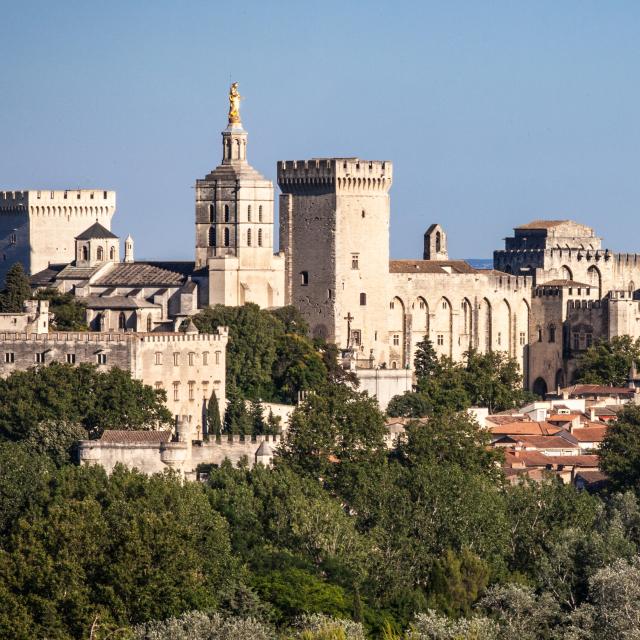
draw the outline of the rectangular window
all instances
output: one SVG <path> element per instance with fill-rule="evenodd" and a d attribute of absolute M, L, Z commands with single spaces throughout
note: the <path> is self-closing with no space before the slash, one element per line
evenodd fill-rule
<path fill-rule="evenodd" d="M 215 354 L 215 364 L 220 364 L 220 359 L 221 353 L 220 351 L 216 351 Z"/>
<path fill-rule="evenodd" d="M 76 362 L 76 354 L 74 353 L 67 353 L 66 356 L 66 362 L 69 364 L 75 364 Z"/>
<path fill-rule="evenodd" d="M 302 271 L 300 272 L 301 280 L 301 285 L 303 286 L 307 286 L 309 282 L 309 276 L 308 271 Z"/>
<path fill-rule="evenodd" d="M 193 366 L 195 361 L 195 354 L 194 352 L 190 352 L 188 355 L 188 362 L 189 366 Z"/>
<path fill-rule="evenodd" d="M 15 361 L 15 354 L 12 352 L 6 352 L 5 355 L 5 363 L 14 363 Z"/>
<path fill-rule="evenodd" d="M 367 298 L 366 293 L 360 293 L 360 305 L 362 306 L 366 306 L 367 302 Z"/>
<path fill-rule="evenodd" d="M 399 336 L 398 334 L 394 334 L 393 337 L 393 345 L 395 346 L 399 346 Z"/>
<path fill-rule="evenodd" d="M 157 365 L 161 365 L 162 363 L 162 352 L 156 352 L 155 355 L 155 364 Z"/>
<path fill-rule="evenodd" d="M 179 366 L 179 355 L 181 355 L 177 352 L 174 352 L 173 354 L 173 358 L 174 366 Z"/>
<path fill-rule="evenodd" d="M 437 337 L 437 345 L 442 346 L 444 345 L 444 338 L 443 334 L 438 334 Z"/>
<path fill-rule="evenodd" d="M 358 270 L 359 268 L 359 254 L 352 254 L 351 257 L 351 261 L 352 267 L 350 267 L 354 270 Z"/>
<path fill-rule="evenodd" d="M 497 344 L 500 345 L 501 345 L 501 332 L 498 332 L 497 335 Z"/>
<path fill-rule="evenodd" d="M 202 363 L 204 366 L 208 365 L 208 352 L 203 352 L 202 357 Z"/>
<path fill-rule="evenodd" d="M 97 361 L 98 365 L 103 365 L 107 364 L 107 355 L 104 353 L 101 353 L 97 354 Z"/>
<path fill-rule="evenodd" d="M 202 381 L 201 385 L 202 387 L 203 397 L 207 399 L 208 401 L 209 397 L 208 390 L 208 386 L 209 382 L 207 381 Z"/>
<path fill-rule="evenodd" d="M 193 381 L 188 381 L 188 386 L 189 400 L 194 400 L 195 388 L 195 382 Z"/>
<path fill-rule="evenodd" d="M 156 384 L 154 385 L 156 390 L 160 390 L 164 388 L 163 387 L 162 382 L 158 381 L 154 383 Z"/>
<path fill-rule="evenodd" d="M 354 346 L 360 346 L 361 344 L 361 331 L 359 330 L 352 330 L 351 334 L 352 340 Z"/>
<path fill-rule="evenodd" d="M 44 363 L 45 361 L 45 354 L 44 352 L 40 352 L 35 354 L 35 363 L 40 364 Z"/>
<path fill-rule="evenodd" d="M 587 333 L 585 337 L 586 341 L 586 348 L 590 348 L 592 346 L 593 342 L 593 336 L 591 333 Z"/>
<path fill-rule="evenodd" d="M 554 326 L 550 326 L 552 327 L 549 327 L 549 343 L 555 343 L 556 337 L 556 330 Z"/>
<path fill-rule="evenodd" d="M 173 385 L 173 400 L 178 402 L 179 398 L 179 382 L 174 382 Z"/>
<path fill-rule="evenodd" d="M 519 337 L 519 344 L 522 346 L 524 346 L 526 341 L 526 336 L 525 332 L 520 332 Z"/>
<path fill-rule="evenodd" d="M 580 336 L 578 333 L 574 333 L 573 336 L 573 346 L 574 350 L 579 350 L 580 348 Z"/>

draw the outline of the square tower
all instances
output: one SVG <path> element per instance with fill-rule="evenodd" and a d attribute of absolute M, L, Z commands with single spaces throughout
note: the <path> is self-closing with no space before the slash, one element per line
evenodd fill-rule
<path fill-rule="evenodd" d="M 278 183 L 282 192 L 280 199 L 280 246 L 285 252 L 286 303 L 295 305 L 309 322 L 314 336 L 324 338 L 344 349 L 351 348 L 359 360 L 381 363 L 387 361 L 387 320 L 388 310 L 390 189 L 392 181 L 392 163 L 387 161 L 367 161 L 356 158 L 332 158 L 301 161 L 283 161 L 278 163 Z"/>

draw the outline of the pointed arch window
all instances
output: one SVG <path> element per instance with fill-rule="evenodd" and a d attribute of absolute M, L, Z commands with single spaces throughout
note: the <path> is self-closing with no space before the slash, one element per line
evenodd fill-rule
<path fill-rule="evenodd" d="M 211 223 L 215 222 L 215 209 L 214 204 L 209 204 L 209 220 Z"/>
<path fill-rule="evenodd" d="M 97 260 L 99 261 L 103 261 L 104 259 L 104 251 L 102 247 L 98 247 L 97 252 Z"/>
<path fill-rule="evenodd" d="M 260 247 L 262 246 L 263 238 L 262 229 L 259 229 L 258 232 L 258 246 Z"/>
<path fill-rule="evenodd" d="M 126 317 L 124 312 L 121 312 L 118 317 L 118 328 L 122 330 L 126 329 Z"/>
<path fill-rule="evenodd" d="M 216 228 L 212 225 L 209 230 L 208 238 L 209 246 L 214 247 L 216 246 Z"/>
<path fill-rule="evenodd" d="M 115 247 L 111 247 L 110 250 L 110 259 L 111 261 L 115 261 Z"/>
<path fill-rule="evenodd" d="M 224 245 L 225 247 L 229 247 L 230 245 L 230 233 L 229 228 L 225 228 L 224 231 Z"/>
<path fill-rule="evenodd" d="M 261 222 L 263 221 L 263 206 L 261 205 L 259 205 L 258 212 L 258 221 Z"/>
<path fill-rule="evenodd" d="M 224 208 L 224 220 L 226 223 L 230 222 L 230 210 L 229 205 L 225 205 Z"/>
<path fill-rule="evenodd" d="M 88 249 L 86 246 L 82 246 L 81 251 L 81 256 L 83 261 L 88 261 Z"/>
<path fill-rule="evenodd" d="M 147 332 L 152 332 L 152 316 L 149 314 L 147 317 Z"/>
<path fill-rule="evenodd" d="M 251 205 L 248 205 L 247 212 L 247 218 L 248 222 L 251 222 L 252 213 L 252 209 Z"/>
<path fill-rule="evenodd" d="M 248 229 L 247 234 L 247 246 L 251 246 L 252 244 L 252 230 L 250 229 Z"/>

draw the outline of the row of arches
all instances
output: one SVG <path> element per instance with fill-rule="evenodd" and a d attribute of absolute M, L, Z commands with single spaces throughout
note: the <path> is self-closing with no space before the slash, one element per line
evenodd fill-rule
<path fill-rule="evenodd" d="M 208 217 L 210 223 L 222 222 L 227 223 L 231 223 L 231 208 L 229 204 L 223 205 L 222 212 L 222 220 L 217 220 L 217 209 L 215 203 L 210 203 L 208 206 Z M 246 210 L 247 216 L 247 222 L 252 222 L 253 220 L 254 213 L 252 205 L 248 205 Z M 258 205 L 257 210 L 257 222 L 263 222 L 263 205 Z"/>
<path fill-rule="evenodd" d="M 472 348 L 484 353 L 491 351 L 504 351 L 513 357 L 522 359 L 525 347 L 529 342 L 529 324 L 530 310 L 529 303 L 524 299 L 514 302 L 515 310 L 507 299 L 491 301 L 487 298 L 477 300 L 464 297 L 455 303 L 448 297 L 442 296 L 435 301 L 428 302 L 425 297 L 419 296 L 407 303 L 397 295 L 390 301 L 388 323 L 391 360 L 400 360 L 403 366 L 410 365 L 417 345 L 425 335 L 429 337 L 438 353 L 453 358 L 461 356 L 464 352 Z"/>
<path fill-rule="evenodd" d="M 598 267 L 594 265 L 590 265 L 586 271 L 586 276 L 584 284 L 589 284 L 597 293 L 599 298 L 602 297 L 602 275 Z M 560 275 L 561 279 L 573 281 L 574 277 L 573 271 L 568 265 L 562 265 L 560 269 Z"/>
<path fill-rule="evenodd" d="M 229 247 L 231 242 L 231 234 L 229 226 L 223 228 L 222 245 L 218 245 L 217 229 L 216 226 L 210 226 L 208 234 L 208 245 L 211 247 L 215 247 L 220 246 Z M 253 229 L 247 229 L 246 236 L 246 246 L 250 247 L 254 245 Z M 257 233 L 256 242 L 255 246 L 259 247 L 263 247 L 263 228 L 258 228 Z"/>
<path fill-rule="evenodd" d="M 81 247 L 81 259 L 84 261 L 90 261 L 90 254 L 89 247 L 85 245 Z M 105 257 L 105 252 L 102 246 L 98 246 L 96 252 L 96 260 L 100 262 L 104 261 Z M 116 249 L 113 245 L 109 250 L 109 261 L 116 261 Z"/>
<path fill-rule="evenodd" d="M 42 215 L 87 215 L 91 216 L 98 215 L 105 215 L 113 211 L 113 207 L 101 206 L 41 206 L 40 205 L 30 207 L 30 213 L 37 216 Z"/>

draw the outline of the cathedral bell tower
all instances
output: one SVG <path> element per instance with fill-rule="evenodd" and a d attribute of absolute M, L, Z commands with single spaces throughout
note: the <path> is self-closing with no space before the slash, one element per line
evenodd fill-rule
<path fill-rule="evenodd" d="M 234 82 L 229 89 L 228 125 L 222 132 L 222 162 L 204 178 L 196 181 L 196 246 L 195 257 L 197 269 L 207 267 L 209 271 L 209 305 L 218 303 L 232 305 L 254 302 L 263 306 L 271 306 L 282 293 L 283 286 L 255 284 L 258 272 L 272 272 L 274 267 L 273 244 L 273 184 L 247 162 L 247 133 L 243 127 L 240 114 L 240 97 L 238 84 Z"/>

